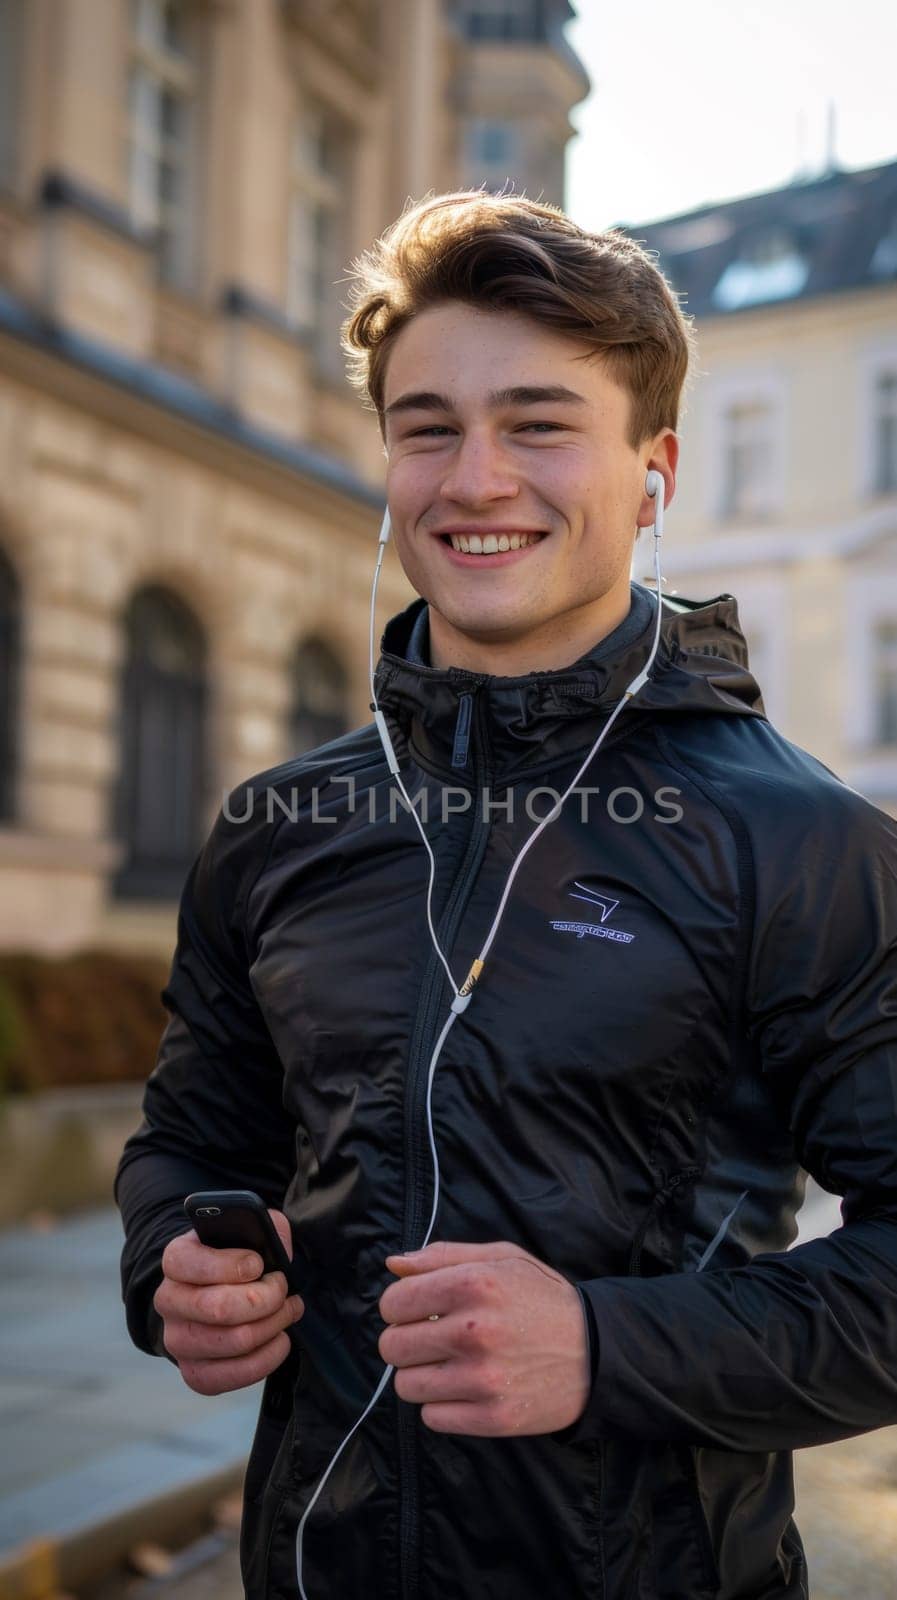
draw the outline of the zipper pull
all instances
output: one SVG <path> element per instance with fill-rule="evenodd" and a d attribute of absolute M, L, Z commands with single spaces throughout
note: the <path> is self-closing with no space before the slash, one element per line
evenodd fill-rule
<path fill-rule="evenodd" d="M 460 695 L 454 735 L 452 759 L 452 768 L 466 768 L 468 764 L 470 736 L 474 695 L 468 692 Z"/>

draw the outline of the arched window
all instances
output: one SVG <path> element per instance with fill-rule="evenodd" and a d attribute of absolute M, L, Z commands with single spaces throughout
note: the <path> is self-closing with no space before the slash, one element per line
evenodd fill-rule
<path fill-rule="evenodd" d="M 296 652 L 293 669 L 293 693 L 290 736 L 292 754 L 302 754 L 347 732 L 349 728 L 347 682 L 345 672 L 339 660 L 327 645 L 315 638 L 301 642 Z"/>
<path fill-rule="evenodd" d="M 171 898 L 179 895 L 185 875 L 202 843 L 206 699 L 205 644 L 202 629 L 188 607 L 162 587 L 148 586 L 134 594 L 126 614 L 126 656 L 123 675 L 119 734 L 120 766 L 115 819 L 116 836 L 124 842 L 124 855 L 113 887 L 119 897 Z"/>
<path fill-rule="evenodd" d="M 20 592 L 17 578 L 7 558 L 0 551 L 0 822 L 14 821 L 16 813 L 16 791 L 19 720 L 20 644 Z"/>

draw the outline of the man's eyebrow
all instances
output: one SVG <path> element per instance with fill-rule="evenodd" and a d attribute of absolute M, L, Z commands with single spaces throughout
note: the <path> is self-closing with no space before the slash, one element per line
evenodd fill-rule
<path fill-rule="evenodd" d="M 581 405 L 588 405 L 586 398 L 563 385 L 541 386 L 522 385 L 491 391 L 486 396 L 487 408 L 495 410 L 507 405 L 532 405 L 563 402 Z M 451 411 L 453 407 L 451 399 L 434 391 L 417 391 L 407 393 L 393 402 L 385 409 L 384 418 L 408 410 Z"/>

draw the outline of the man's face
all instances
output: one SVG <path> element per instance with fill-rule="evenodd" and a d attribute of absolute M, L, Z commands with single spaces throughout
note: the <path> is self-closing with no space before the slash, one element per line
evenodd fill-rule
<path fill-rule="evenodd" d="M 432 660 L 512 674 L 570 662 L 622 620 L 629 608 L 629 574 L 636 526 L 653 523 L 653 501 L 644 494 L 647 468 L 663 470 L 670 503 L 679 442 L 669 428 L 635 451 L 626 439 L 631 399 L 577 339 L 549 331 L 525 315 L 447 301 L 415 316 L 397 336 L 386 367 L 384 402 L 388 501 L 394 539 L 409 583 L 429 602 Z M 520 548 L 479 555 L 454 548 L 447 532 L 512 540 L 515 530 L 538 536 Z M 493 390 L 562 387 L 580 399 L 509 397 L 491 403 Z M 403 403 L 412 395 L 422 397 L 410 408 Z"/>

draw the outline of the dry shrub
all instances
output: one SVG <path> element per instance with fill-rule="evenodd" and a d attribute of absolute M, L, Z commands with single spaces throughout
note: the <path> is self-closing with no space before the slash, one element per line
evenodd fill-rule
<path fill-rule="evenodd" d="M 154 957 L 88 949 L 61 959 L 26 953 L 0 953 L 0 1087 L 7 1092 L 25 1092 L 48 1088 L 143 1081 L 152 1068 L 167 1015 L 159 997 L 169 973 L 168 964 Z"/>

